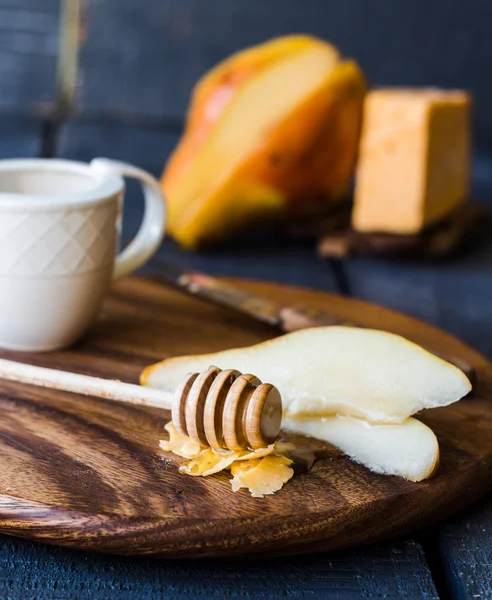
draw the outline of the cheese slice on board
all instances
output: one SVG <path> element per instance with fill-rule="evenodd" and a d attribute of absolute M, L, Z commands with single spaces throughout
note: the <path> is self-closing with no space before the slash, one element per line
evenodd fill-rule
<path fill-rule="evenodd" d="M 467 92 L 417 88 L 413 89 L 383 89 L 372 91 L 366 96 L 357 170 L 352 223 L 354 229 L 363 232 L 386 232 L 396 234 L 416 234 L 429 225 L 446 217 L 463 202 L 468 199 L 470 183 L 470 100 Z"/>

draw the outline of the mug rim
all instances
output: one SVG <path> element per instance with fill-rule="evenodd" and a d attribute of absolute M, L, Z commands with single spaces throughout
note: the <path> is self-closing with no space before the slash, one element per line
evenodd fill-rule
<path fill-rule="evenodd" d="M 16 192 L 0 192 L 0 209 L 19 210 L 27 209 L 42 210 L 69 208 L 102 203 L 123 191 L 125 186 L 123 178 L 115 174 L 98 172 L 85 162 L 66 159 L 36 158 L 14 158 L 12 159 L 0 159 L 0 173 L 26 170 L 34 168 L 40 168 L 47 171 L 69 172 L 83 175 L 92 179 L 95 183 L 95 187 L 81 192 L 72 192 L 58 196 L 43 194 L 28 194 Z"/>

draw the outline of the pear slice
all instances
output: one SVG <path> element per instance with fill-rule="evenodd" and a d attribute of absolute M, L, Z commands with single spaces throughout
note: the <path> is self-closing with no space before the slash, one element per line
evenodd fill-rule
<path fill-rule="evenodd" d="M 467 378 L 459 369 L 400 336 L 386 332 L 352 327 L 321 327 L 298 331 L 249 347 L 202 355 L 171 358 L 146 368 L 141 377 L 141 384 L 173 391 L 189 372 L 201 372 L 213 364 L 222 369 L 236 369 L 243 373 L 252 373 L 263 381 L 274 384 L 282 395 L 284 414 L 289 417 L 329 416 L 339 414 L 357 417 L 376 423 L 401 423 L 408 417 L 422 409 L 448 405 L 458 400 L 470 391 L 471 385 Z"/>
<path fill-rule="evenodd" d="M 365 466 L 375 473 L 399 476 L 414 482 L 418 482 L 433 476 L 439 464 L 439 448 L 437 438 L 431 429 L 419 421 L 410 417 L 400 424 L 382 425 L 370 424 L 365 421 L 349 417 L 334 416 L 314 419 L 284 419 L 282 426 L 284 430 L 289 430 L 331 443 L 356 462 Z"/>
<path fill-rule="evenodd" d="M 288 53 L 267 65 L 258 73 L 248 79 L 227 105 L 204 141 L 199 147 L 183 178 L 169 192 L 169 219 L 171 232 L 178 233 L 179 242 L 188 247 L 195 247 L 199 240 L 195 239 L 195 229 L 210 225 L 210 214 L 215 222 L 211 234 L 227 215 L 227 229 L 237 225 L 263 207 L 266 215 L 282 211 L 285 201 L 281 192 L 267 185 L 257 186 L 248 180 L 239 184 L 240 190 L 230 185 L 241 166 L 268 141 L 270 133 L 309 98 L 322 88 L 339 61 L 338 51 L 331 45 L 317 41 L 298 48 L 296 53 Z M 244 207 L 242 200 L 244 193 L 254 205 L 251 209 L 248 202 Z"/>

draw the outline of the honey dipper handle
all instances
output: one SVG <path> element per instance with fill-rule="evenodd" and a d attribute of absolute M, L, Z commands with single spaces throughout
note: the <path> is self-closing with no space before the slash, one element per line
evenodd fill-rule
<path fill-rule="evenodd" d="M 0 378 L 47 388 L 60 390 L 137 405 L 157 407 L 171 410 L 174 394 L 160 390 L 122 382 L 115 380 L 110 380 L 22 363 L 4 359 L 0 359 Z"/>

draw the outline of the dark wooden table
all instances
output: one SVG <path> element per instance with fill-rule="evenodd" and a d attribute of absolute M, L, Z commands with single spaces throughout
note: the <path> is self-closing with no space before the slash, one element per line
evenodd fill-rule
<path fill-rule="evenodd" d="M 492 500 L 491 496 L 465 512 L 435 527 L 403 539 L 329 555 L 266 561 L 161 562 L 87 554 L 0 536 L 0 596 L 13 600 L 77 598 L 100 599 L 222 597 L 253 598 L 301 597 L 346 599 L 387 598 L 428 598 L 455 599 L 492 598 Z M 230 246 L 206 255 L 184 253 L 170 241 L 165 242 L 147 270 L 158 274 L 160 257 L 172 258 L 215 274 L 264 279 L 318 288 L 356 296 L 390 306 L 430 321 L 461 337 L 492 357 L 492 240 L 488 237 L 459 257 L 438 264 L 358 258 L 341 264 L 330 263 L 315 257 L 313 242 L 290 244 L 275 239 L 263 244 Z M 120 121 L 102 118 L 74 120 L 59 125 L 53 155 L 84 160 L 100 155 L 131 161 L 157 174 L 178 135 Z M 40 120 L 0 116 L 0 157 L 39 155 L 46 129 Z M 476 198 L 492 200 L 492 159 L 477 155 L 474 174 Z M 130 184 L 126 207 L 124 235 L 127 239 L 136 231 L 141 212 L 139 192 Z"/>
<path fill-rule="evenodd" d="M 492 124 L 490 108 L 492 88 L 486 75 L 492 56 L 490 41 L 491 0 L 392 2 L 356 0 L 313 0 L 300 4 L 293 0 L 138 0 L 88 0 L 76 90 L 57 87 L 59 0 L 0 0 L 0 158 L 22 156 L 58 156 L 87 161 L 98 155 L 130 161 L 158 175 L 181 130 L 183 110 L 193 81 L 207 68 L 233 50 L 289 31 L 307 31 L 334 40 L 348 55 L 357 56 L 374 84 L 465 86 L 476 90 L 476 138 L 479 143 L 474 172 L 474 196 L 492 205 Z M 350 600 L 373 598 L 450 599 L 492 599 L 492 494 L 468 510 L 439 525 L 403 539 L 329 555 L 263 561 L 163 562 L 87 554 L 0 536 L 0 597 L 11 600 L 90 599 L 280 598 L 324 598 Z M 275 240 L 255 245 L 241 244 L 206 255 L 185 254 L 167 240 L 147 270 L 159 273 L 159 257 L 173 258 L 214 274 L 263 279 L 324 289 L 373 301 L 423 318 L 459 336 L 492 358 L 492 240 L 490 236 L 461 256 L 438 264 L 358 258 L 339 265 L 316 258 L 312 242 L 288 244 Z M 129 185 L 124 234 L 128 239 L 137 229 L 141 210 L 135 185 Z"/>

